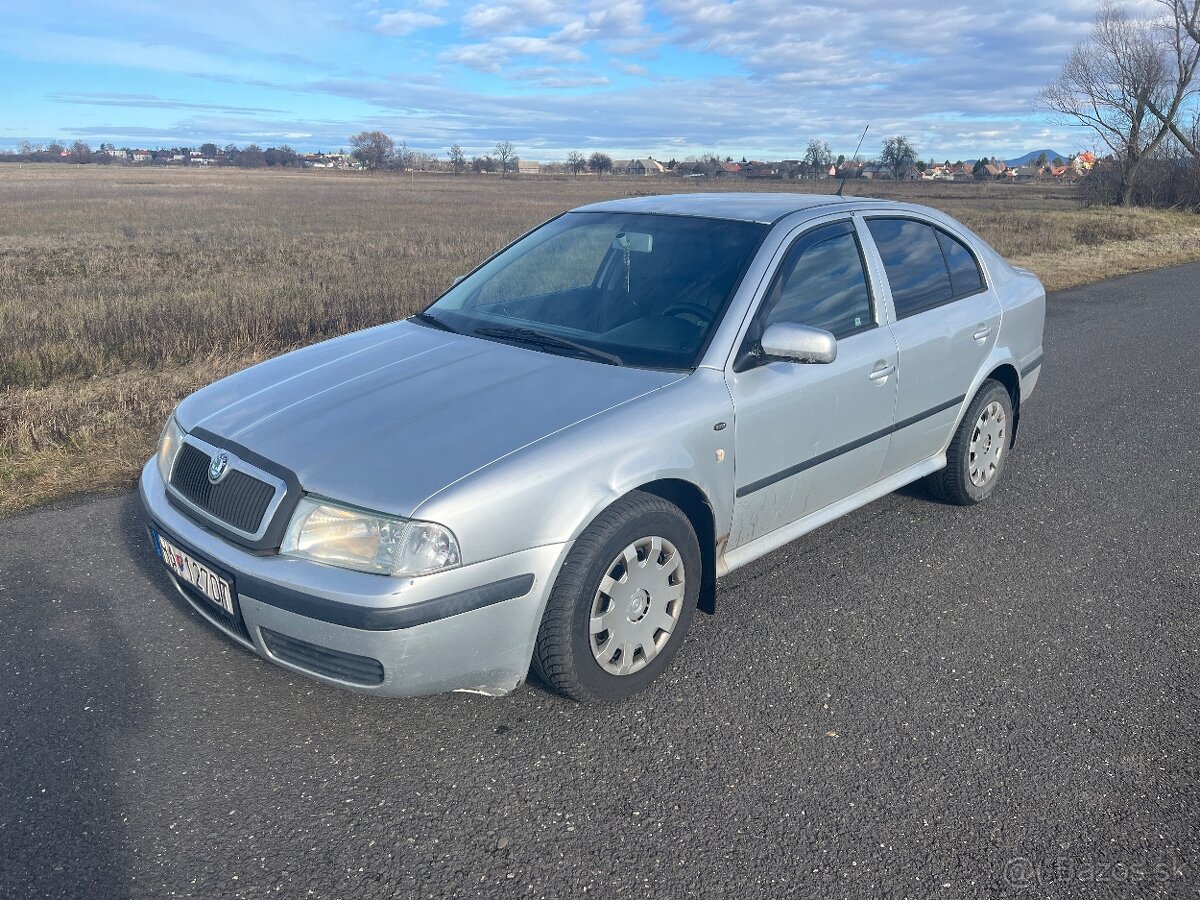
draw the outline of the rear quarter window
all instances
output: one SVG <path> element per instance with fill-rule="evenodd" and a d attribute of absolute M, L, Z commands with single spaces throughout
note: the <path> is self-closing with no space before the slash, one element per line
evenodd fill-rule
<path fill-rule="evenodd" d="M 975 257 L 967 247 L 955 238 L 940 230 L 936 232 L 949 270 L 954 296 L 963 296 L 980 291 L 984 286 L 983 278 Z"/>

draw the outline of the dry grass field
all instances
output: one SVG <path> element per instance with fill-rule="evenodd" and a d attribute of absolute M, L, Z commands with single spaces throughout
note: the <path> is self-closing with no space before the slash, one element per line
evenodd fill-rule
<path fill-rule="evenodd" d="M 698 189 L 834 190 L 831 183 L 706 184 L 629 178 L 529 179 L 375 176 L 358 173 L 268 172 L 0 165 L 0 515 L 84 491 L 131 485 L 143 460 L 151 455 L 161 424 L 179 397 L 224 374 L 281 351 L 414 313 L 490 252 L 549 216 L 582 203 L 630 194 Z M 1012 261 L 1037 271 L 1051 290 L 1200 257 L 1200 221 L 1189 214 L 1080 208 L 1068 186 L 857 182 L 847 192 L 902 197 L 943 209 L 972 227 Z"/>

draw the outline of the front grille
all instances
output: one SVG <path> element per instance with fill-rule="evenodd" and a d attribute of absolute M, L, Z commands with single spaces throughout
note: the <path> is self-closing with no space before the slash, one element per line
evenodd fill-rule
<path fill-rule="evenodd" d="M 319 646 L 260 627 L 264 643 L 271 654 L 281 660 L 315 673 L 347 682 L 370 686 L 382 684 L 384 677 L 384 670 L 381 662 L 375 659 Z"/>
<path fill-rule="evenodd" d="M 210 455 L 192 444 L 185 443 L 179 453 L 171 478 L 171 484 L 183 497 L 219 520 L 247 534 L 255 534 L 261 525 L 263 517 L 275 494 L 275 487 L 244 472 L 231 469 L 221 481 L 215 484 L 208 479 L 208 470 L 211 459 Z"/>

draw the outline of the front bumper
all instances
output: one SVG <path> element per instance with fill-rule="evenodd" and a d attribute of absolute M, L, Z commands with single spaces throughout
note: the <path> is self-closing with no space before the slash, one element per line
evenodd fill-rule
<path fill-rule="evenodd" d="M 198 525 L 170 504 L 153 458 L 142 470 L 140 496 L 154 528 L 192 554 L 233 578 L 240 616 L 231 618 L 168 572 L 182 596 L 213 625 L 267 660 L 324 682 L 365 693 L 407 697 L 463 689 L 497 696 L 515 689 L 526 678 L 546 597 L 570 544 L 545 545 L 433 575 L 402 579 L 340 569 L 300 559 L 250 553 Z"/>

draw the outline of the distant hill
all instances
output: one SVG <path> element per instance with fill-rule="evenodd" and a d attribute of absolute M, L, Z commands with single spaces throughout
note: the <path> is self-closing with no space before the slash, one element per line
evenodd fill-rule
<path fill-rule="evenodd" d="M 1027 165 L 1036 162 L 1040 155 L 1044 153 L 1048 162 L 1053 162 L 1056 156 L 1060 158 L 1065 162 L 1070 159 L 1070 154 L 1059 153 L 1049 149 L 1043 150 L 1035 150 L 1025 154 L 1017 158 L 1004 160 L 1005 164 L 1013 167 Z"/>

